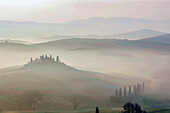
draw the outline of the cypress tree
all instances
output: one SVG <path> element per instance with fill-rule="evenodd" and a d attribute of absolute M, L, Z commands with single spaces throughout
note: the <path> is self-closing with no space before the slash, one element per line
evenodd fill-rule
<path fill-rule="evenodd" d="M 59 56 L 57 56 L 56 61 L 57 63 L 59 60 Z"/>
<path fill-rule="evenodd" d="M 124 90 L 124 97 L 126 97 L 127 96 L 126 87 L 125 85 Z"/>
<path fill-rule="evenodd" d="M 115 94 L 116 98 L 118 95 L 118 90 L 116 89 Z"/>
<path fill-rule="evenodd" d="M 129 96 L 132 96 L 131 87 L 130 85 L 129 88 Z"/>
<path fill-rule="evenodd" d="M 122 91 L 120 87 L 119 92 L 119 97 L 123 96 L 122 95 Z"/>
<path fill-rule="evenodd" d="M 143 94 L 144 92 L 144 81 L 143 83 Z"/>
<path fill-rule="evenodd" d="M 137 89 L 135 85 L 134 86 L 134 95 L 138 94 L 137 93 Z"/>
<path fill-rule="evenodd" d="M 33 63 L 33 59 L 31 58 L 30 57 L 30 62 Z"/>

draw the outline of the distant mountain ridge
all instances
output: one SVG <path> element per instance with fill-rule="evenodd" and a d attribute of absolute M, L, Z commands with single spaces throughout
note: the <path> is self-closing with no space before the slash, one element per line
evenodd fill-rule
<path fill-rule="evenodd" d="M 44 37 L 49 37 L 57 35 L 113 35 L 128 32 L 134 31 L 140 29 L 149 29 L 166 32 L 170 32 L 170 25 L 169 20 L 162 21 L 154 20 L 141 19 L 133 18 L 125 18 L 121 17 L 121 18 L 116 17 L 108 18 L 103 18 L 95 17 L 97 18 L 92 18 L 81 20 L 73 21 L 65 23 L 45 23 L 25 22 L 5 21 L 0 21 L 0 38 L 23 38 L 27 39 L 29 38 L 38 39 Z"/>
<path fill-rule="evenodd" d="M 136 40 L 150 37 L 159 36 L 165 34 L 166 34 L 166 33 L 153 30 L 147 29 L 143 29 L 141 30 L 134 31 L 126 33 L 125 33 L 114 35 L 105 36 L 99 35 L 56 35 L 51 37 L 47 37 L 39 39 L 39 40 L 46 41 L 51 41 L 63 39 L 79 38 L 83 38 L 96 39 L 121 39 Z"/>

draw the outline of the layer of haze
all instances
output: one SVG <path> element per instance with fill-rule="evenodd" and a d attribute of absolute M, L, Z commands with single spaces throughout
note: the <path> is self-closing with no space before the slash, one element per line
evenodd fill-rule
<path fill-rule="evenodd" d="M 156 20 L 163 20 L 170 19 L 169 10 L 170 5 L 170 1 L 168 0 L 14 0 L 1 0 L 0 3 L 0 20 L 5 20 L 26 21 L 44 22 L 49 23 L 57 23 L 70 21 L 75 20 L 88 18 L 93 17 L 127 17 L 140 18 L 144 18 Z"/>
<path fill-rule="evenodd" d="M 125 50 L 127 51 L 108 51 L 110 50 L 104 51 L 97 51 L 90 50 L 86 51 L 49 51 L 29 52 L 2 52 L 0 56 L 0 60 L 1 64 L 0 63 L 0 68 L 13 66 L 22 65 L 26 64 L 29 60 L 31 57 L 35 58 L 46 53 L 47 55 L 51 54 L 55 56 L 59 55 L 61 60 L 62 61 L 69 65 L 78 69 L 85 70 L 95 71 L 98 72 L 111 74 L 112 73 L 118 73 L 141 77 L 149 77 L 154 76 L 155 73 L 159 72 L 164 69 L 169 65 L 168 58 L 169 60 L 169 55 L 157 54 L 147 52 L 135 51 L 131 51 Z"/>
<path fill-rule="evenodd" d="M 38 22 L 53 23 L 59 23 L 88 18 L 93 17 L 124 17 L 143 18 L 155 20 L 169 20 L 170 18 L 169 12 L 170 2 L 169 0 L 14 0 L 0 0 L 0 20 L 28 21 Z M 126 50 L 122 51 L 121 49 L 116 51 L 112 50 L 112 51 L 107 50 L 102 51 L 92 50 L 79 50 L 49 51 L 36 51 L 26 52 L 10 51 L 0 52 L 0 68 L 21 65 L 19 66 L 26 64 L 31 57 L 37 57 L 44 54 L 51 54 L 55 56 L 59 55 L 62 61 L 69 65 L 78 69 L 99 72 L 112 74 L 113 73 L 120 73 L 126 77 L 132 76 L 135 77 L 142 77 L 151 79 L 151 85 L 152 89 L 161 89 L 164 85 L 159 86 L 159 81 L 165 81 L 165 79 L 169 80 L 169 60 L 170 54 L 164 54 L 158 53 L 145 51 L 141 51 L 134 48 L 133 47 L 132 51 Z M 166 81 L 167 84 L 169 85 L 169 81 Z M 23 39 L 27 36 L 23 37 Z"/>
<path fill-rule="evenodd" d="M 89 50 L 85 51 L 50 51 L 28 52 L 2 52 L 0 55 L 0 63 L 1 61 L 0 67 L 20 66 L 26 64 L 29 60 L 31 57 L 35 58 L 46 53 L 47 55 L 51 54 L 54 56 L 60 55 L 60 60 L 68 65 L 73 67 L 77 69 L 104 73 L 115 76 L 116 75 L 123 75 L 121 76 L 127 78 L 131 77 L 147 79 L 149 82 L 148 81 L 148 86 L 149 88 L 150 86 L 153 91 L 160 91 L 161 88 L 163 88 L 163 92 L 168 91 L 168 88 L 163 84 L 168 84 L 169 80 L 168 76 L 170 72 L 168 68 L 170 64 L 169 59 L 170 55 L 168 54 L 162 54 L 149 52 L 135 51 L 127 51 L 129 50 L 123 51 L 102 51 L 102 52 L 94 50 Z"/>

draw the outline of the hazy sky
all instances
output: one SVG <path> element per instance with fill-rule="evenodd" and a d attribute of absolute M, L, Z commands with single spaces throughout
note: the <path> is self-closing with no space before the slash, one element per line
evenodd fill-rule
<path fill-rule="evenodd" d="M 145 18 L 150 19 L 161 20 L 170 19 L 170 0 L 0 0 L 0 20 L 5 20 L 26 21 L 47 22 L 64 22 L 68 21 L 81 19 L 93 17 L 124 17 Z"/>

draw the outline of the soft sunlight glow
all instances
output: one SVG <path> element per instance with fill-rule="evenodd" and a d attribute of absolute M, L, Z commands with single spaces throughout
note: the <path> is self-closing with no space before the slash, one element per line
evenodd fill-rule
<path fill-rule="evenodd" d="M 150 87 L 154 90 L 155 90 L 159 89 L 160 85 L 160 83 L 157 79 L 153 78 L 152 78 L 150 82 Z"/>

